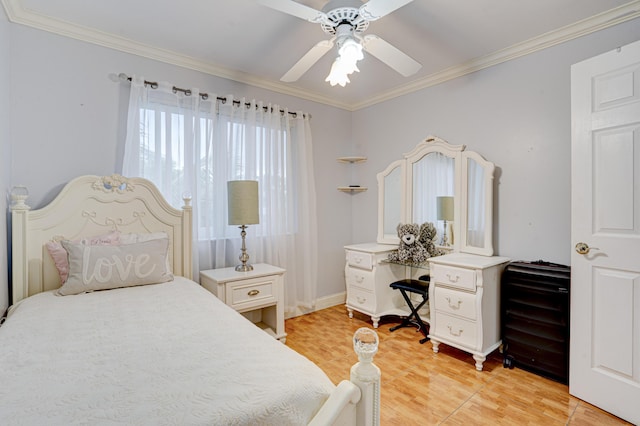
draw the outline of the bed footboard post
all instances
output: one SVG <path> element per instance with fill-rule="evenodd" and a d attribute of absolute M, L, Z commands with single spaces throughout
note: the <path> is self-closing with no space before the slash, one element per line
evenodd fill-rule
<path fill-rule="evenodd" d="M 380 370 L 373 362 L 373 357 L 377 353 L 379 340 L 376 332 L 371 329 L 364 327 L 355 331 L 353 339 L 354 349 L 360 361 L 351 367 L 351 381 L 361 389 L 361 398 L 357 407 L 357 426 L 378 426 L 380 423 L 380 382 L 381 374 Z"/>

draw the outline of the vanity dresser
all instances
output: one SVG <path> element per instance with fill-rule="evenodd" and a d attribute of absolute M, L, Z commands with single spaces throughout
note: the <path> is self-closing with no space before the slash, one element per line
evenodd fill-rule
<path fill-rule="evenodd" d="M 355 244 L 345 247 L 346 258 L 345 273 L 345 278 L 347 289 L 347 297 L 346 306 L 351 319 L 354 310 L 370 316 L 374 328 L 377 328 L 381 317 L 390 315 L 405 316 L 410 314 L 400 293 L 390 288 L 390 283 L 396 281 L 398 276 L 404 274 L 404 267 L 386 262 L 389 253 L 394 250 L 396 246 L 374 243 Z"/>
<path fill-rule="evenodd" d="M 478 371 L 482 370 L 485 357 L 501 345 L 500 328 L 500 276 L 509 259 L 504 257 L 471 255 L 463 253 L 453 253 L 447 255 L 434 257 L 429 260 L 431 281 L 429 289 L 429 299 L 432 310 L 429 335 L 434 352 L 438 353 L 441 342 L 472 354 Z"/>
<path fill-rule="evenodd" d="M 408 316 L 410 311 L 400 294 L 388 286 L 394 281 L 426 274 L 430 275 L 428 308 L 419 315 L 430 324 L 429 335 L 434 353 L 438 353 L 442 343 L 473 355 L 476 370 L 481 371 L 487 355 L 500 346 L 500 279 L 503 270 L 510 259 L 493 255 L 493 179 L 495 166 L 476 152 L 466 150 L 464 145 L 452 145 L 438 137 L 430 136 L 378 174 L 378 234 L 376 242 L 345 246 L 346 263 L 345 274 L 347 293 L 347 309 L 351 318 L 354 310 L 370 315 L 375 328 L 383 315 Z M 394 264 L 386 260 L 389 253 L 397 248 L 399 241 L 396 230 L 398 223 L 423 223 L 432 221 L 438 230 L 437 241 L 447 244 L 439 247 L 448 254 L 431 258 L 418 268 Z M 437 198 L 453 197 L 453 217 L 443 222 L 437 208 Z M 447 239 L 442 239 L 445 228 Z"/>

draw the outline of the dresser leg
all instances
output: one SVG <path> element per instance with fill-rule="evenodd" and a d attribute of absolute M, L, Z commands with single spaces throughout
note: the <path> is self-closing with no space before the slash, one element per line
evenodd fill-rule
<path fill-rule="evenodd" d="M 353 318 L 353 309 L 349 308 L 347 308 L 348 312 L 348 314 L 349 318 Z"/>
<path fill-rule="evenodd" d="M 376 328 L 378 328 L 380 317 L 378 317 L 372 316 L 371 319 L 373 323 L 373 327 Z"/>
<path fill-rule="evenodd" d="M 478 355 L 473 355 L 473 357 L 476 362 L 475 366 L 477 371 L 482 371 L 483 367 L 483 364 L 486 359 L 486 356 Z"/>
<path fill-rule="evenodd" d="M 432 338 L 431 337 L 431 341 L 434 354 L 439 352 L 439 346 L 440 342 L 437 341 Z"/>

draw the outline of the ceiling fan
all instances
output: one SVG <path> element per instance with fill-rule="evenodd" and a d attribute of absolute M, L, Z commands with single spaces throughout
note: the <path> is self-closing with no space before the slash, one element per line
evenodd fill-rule
<path fill-rule="evenodd" d="M 311 22 L 320 24 L 324 32 L 330 35 L 330 39 L 320 41 L 314 46 L 288 71 L 279 79 L 284 82 L 295 82 L 336 44 L 339 55 L 333 64 L 327 80 L 333 85 L 338 84 L 342 86 L 349 82 L 348 75 L 358 70 L 356 63 L 363 58 L 362 50 L 366 51 L 405 77 L 412 75 L 420 69 L 422 65 L 378 36 L 372 34 L 362 35 L 372 21 L 379 19 L 414 0 L 370 0 L 364 4 L 359 0 L 330 0 L 320 11 L 292 0 L 255 0 L 259 3 L 271 8 Z"/>

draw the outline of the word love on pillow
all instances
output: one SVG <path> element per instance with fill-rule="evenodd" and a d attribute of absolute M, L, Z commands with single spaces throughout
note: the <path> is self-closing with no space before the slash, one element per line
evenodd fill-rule
<path fill-rule="evenodd" d="M 66 241 L 60 242 L 68 253 L 69 267 L 69 275 L 67 280 L 58 291 L 58 295 L 70 295 L 94 291 L 159 283 L 172 280 L 173 276 L 167 265 L 168 238 L 161 238 L 137 243 L 114 246 L 92 246 Z"/>

